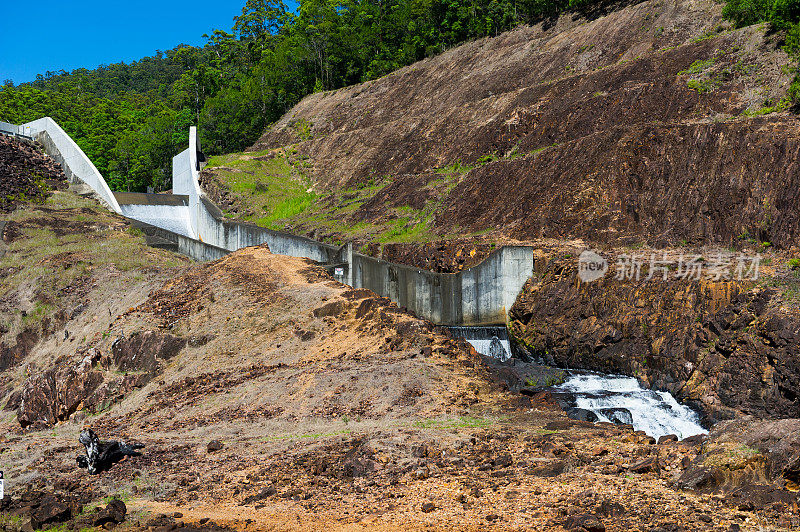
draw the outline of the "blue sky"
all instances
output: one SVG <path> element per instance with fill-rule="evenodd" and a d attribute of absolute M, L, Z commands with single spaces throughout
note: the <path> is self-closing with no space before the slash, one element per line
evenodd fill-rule
<path fill-rule="evenodd" d="M 99 65 L 123 61 L 128 62 L 153 54 L 158 50 L 166 50 L 182 43 L 197 45 L 204 44 L 203 34 L 210 34 L 214 28 L 230 31 L 234 17 L 240 14 L 246 0 L 161 0 L 102 1 L 42 0 L 0 0 L 0 83 L 9 78 L 16 84 L 33 80 L 38 73 L 63 69 L 67 71 L 83 67 L 91 69 Z"/>

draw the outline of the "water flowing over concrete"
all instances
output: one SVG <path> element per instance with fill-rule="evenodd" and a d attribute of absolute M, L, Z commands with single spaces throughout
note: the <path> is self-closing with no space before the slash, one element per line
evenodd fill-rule
<path fill-rule="evenodd" d="M 636 430 L 641 430 L 655 438 L 666 435 L 674 434 L 680 439 L 707 432 L 699 423 L 699 416 L 690 408 L 677 402 L 671 393 L 644 389 L 635 378 L 623 376 L 587 373 L 573 375 L 565 383 L 553 389 L 574 395 L 576 408 L 588 410 L 597 415 L 599 421 L 618 422 L 627 422 L 626 417 L 630 416 L 630 422 Z"/>
<path fill-rule="evenodd" d="M 512 357 L 510 341 L 506 327 L 449 327 L 448 329 L 453 337 L 462 338 L 466 339 L 475 349 L 480 354 L 501 360 L 506 361 Z"/>

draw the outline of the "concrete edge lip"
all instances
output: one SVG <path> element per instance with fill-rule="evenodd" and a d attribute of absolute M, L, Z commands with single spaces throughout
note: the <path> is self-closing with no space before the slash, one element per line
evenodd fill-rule
<path fill-rule="evenodd" d="M 116 198 L 120 206 L 127 205 L 152 205 L 175 206 L 189 206 L 189 195 L 163 194 L 153 194 L 129 192 L 113 192 L 114 197 Z"/>

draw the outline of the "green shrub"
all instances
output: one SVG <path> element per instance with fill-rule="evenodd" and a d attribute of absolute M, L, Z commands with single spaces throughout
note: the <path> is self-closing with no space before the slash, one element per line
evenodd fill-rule
<path fill-rule="evenodd" d="M 767 21 L 770 17 L 772 9 L 772 2 L 769 0 L 728 0 L 722 11 L 724 17 L 734 22 L 737 27 L 742 27 Z"/>
<path fill-rule="evenodd" d="M 788 265 L 791 270 L 796 270 L 800 269 L 800 258 L 793 258 L 789 260 Z"/>
<path fill-rule="evenodd" d="M 800 0 L 775 0 L 770 11 L 770 19 L 777 29 L 788 29 L 800 20 Z"/>

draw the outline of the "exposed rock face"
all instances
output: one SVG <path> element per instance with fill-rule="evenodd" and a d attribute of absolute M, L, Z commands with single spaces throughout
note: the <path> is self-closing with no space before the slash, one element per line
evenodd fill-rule
<path fill-rule="evenodd" d="M 511 311 L 513 334 L 523 341 L 533 353 L 553 365 L 635 375 L 653 387 L 666 390 L 700 408 L 709 420 L 727 418 L 741 412 L 767 418 L 800 417 L 800 400 L 797 392 L 800 382 L 800 318 L 795 307 L 785 304 L 778 290 L 736 281 L 620 281 L 611 276 L 589 283 L 579 282 L 575 260 L 563 259 L 547 264 L 538 264 L 536 277 L 527 283 Z"/>
<path fill-rule="evenodd" d="M 129 338 L 122 338 L 115 342 L 112 349 L 114 363 L 120 371 L 141 370 L 154 374 L 159 371 L 159 360 L 168 360 L 177 354 L 187 343 L 186 339 L 158 333 L 151 331 L 133 333 Z"/>
<path fill-rule="evenodd" d="M 796 501 L 796 493 L 800 487 L 800 420 L 794 419 L 771 421 L 761 421 L 749 418 L 723 422 L 715 427 L 710 437 L 703 445 L 702 451 L 682 474 L 676 483 L 678 487 L 708 492 L 725 491 L 738 504 L 745 507 L 762 507 L 776 502 L 791 505 Z"/>
<path fill-rule="evenodd" d="M 39 338 L 38 331 L 27 329 L 17 335 L 16 342 L 13 346 L 9 347 L 0 342 L 0 371 L 3 371 L 14 366 L 24 359 L 31 348 L 38 342 Z"/>
<path fill-rule="evenodd" d="M 459 240 L 431 243 L 396 243 L 384 244 L 372 243 L 367 246 L 367 254 L 391 262 L 406 264 L 433 271 L 444 273 L 456 272 L 474 266 L 484 260 L 496 249 L 494 245 L 476 242 Z"/>
<path fill-rule="evenodd" d="M 54 367 L 28 379 L 24 384 L 17 414 L 19 423 L 24 427 L 32 426 L 43 427 L 52 425 L 58 421 L 67 419 L 79 406 L 103 381 L 103 373 L 92 368 L 98 357 L 94 350 L 76 365 L 62 365 L 64 361 L 57 361 Z"/>
<path fill-rule="evenodd" d="M 94 411 L 103 411 L 133 390 L 143 386 L 162 370 L 161 362 L 174 356 L 188 343 L 185 339 L 150 331 L 133 333 L 129 338 L 121 338 L 113 344 L 113 362 L 118 370 L 127 374 L 107 379 L 105 372 L 94 368 L 103 357 L 94 348 L 76 365 L 67 358 L 62 358 L 55 361 L 50 369 L 30 378 L 24 383 L 19 397 L 12 396 L 6 407 L 16 407 L 18 420 L 21 426 L 46 427 L 67 419 L 81 407 Z M 108 370 L 108 358 L 104 364 Z"/>
<path fill-rule="evenodd" d="M 5 135 L 0 134 L 0 174 L 3 178 L 0 182 L 0 212 L 12 210 L 17 202 L 28 200 L 41 200 L 46 197 L 48 188 L 62 188 L 67 184 L 62 168 L 49 157 L 41 152 L 37 147 Z"/>
<path fill-rule="evenodd" d="M 719 3 L 644 1 L 590 22 L 568 14 L 551 27 L 543 23 L 465 45 L 372 82 L 307 97 L 267 131 L 253 149 L 276 148 L 297 142 L 301 154 L 313 160 L 315 177 L 323 187 L 350 187 L 381 175 L 393 176 L 393 182 L 347 217 L 352 222 L 379 220 L 388 207 L 408 206 L 421 210 L 432 183 L 443 178 L 436 170 L 459 162 L 458 178 L 441 187 L 453 185 L 440 205 L 435 205 L 435 225 L 440 234 L 498 229 L 511 238 L 577 237 L 616 244 L 645 239 L 655 244 L 685 240 L 697 242 L 730 242 L 743 233 L 788 248 L 800 233 L 800 219 L 795 208 L 800 197 L 798 122 L 793 116 L 778 113 L 756 118 L 742 113 L 776 103 L 785 93 L 789 78 L 781 69 L 788 61 L 776 42 L 755 27 L 727 32 Z M 299 138 L 295 125 L 300 119 L 312 124 L 312 139 Z"/>

